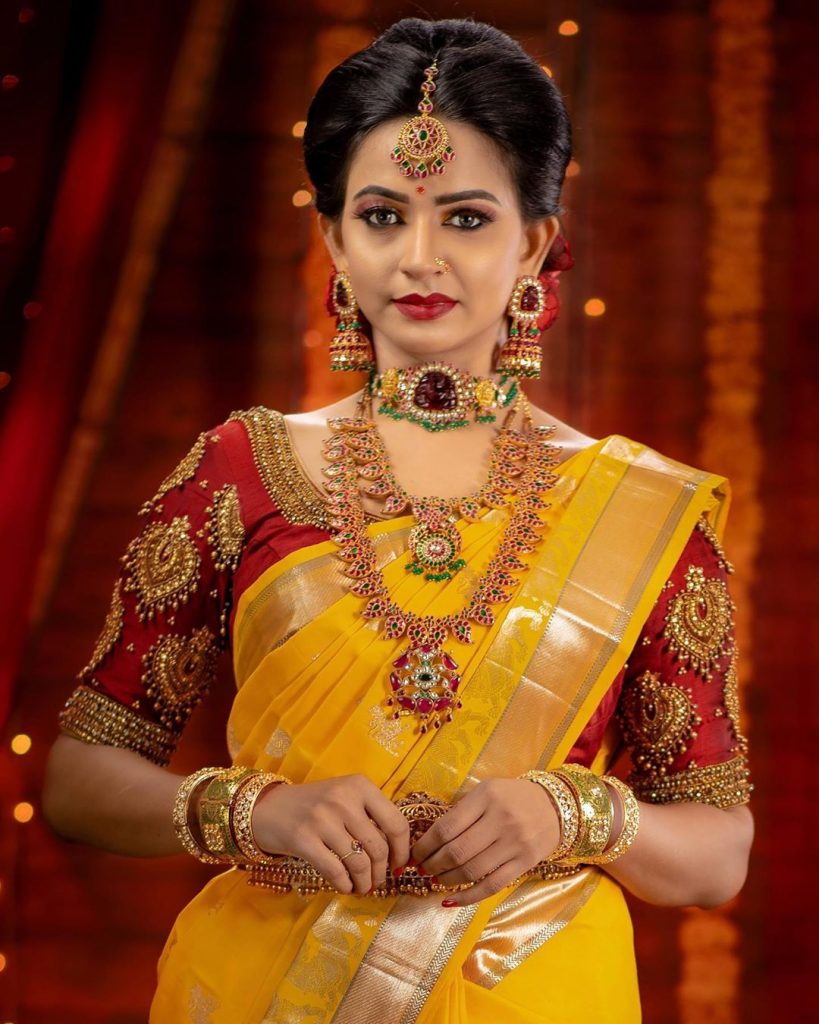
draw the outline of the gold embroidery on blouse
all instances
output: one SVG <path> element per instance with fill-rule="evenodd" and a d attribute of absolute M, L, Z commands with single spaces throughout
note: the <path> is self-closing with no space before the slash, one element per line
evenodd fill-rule
<path fill-rule="evenodd" d="M 152 618 L 157 610 L 164 611 L 166 607 L 176 610 L 180 604 L 184 604 L 198 586 L 201 560 L 196 547 L 189 534 L 190 523 L 187 516 L 174 517 L 170 524 L 159 522 L 151 523 L 129 546 L 124 560 L 129 576 L 125 586 L 126 591 L 136 591 L 138 599 L 136 611 L 142 621 Z"/>
<path fill-rule="evenodd" d="M 697 521 L 697 529 L 699 529 L 710 543 L 717 558 L 719 566 L 725 570 L 728 574 L 732 574 L 736 571 L 732 562 L 727 557 L 720 541 L 714 529 L 708 520 L 703 517 Z"/>
<path fill-rule="evenodd" d="M 114 586 L 110 606 L 100 634 L 96 642 L 90 661 L 79 674 L 77 678 L 82 679 L 95 670 L 118 641 L 122 633 L 124 618 L 124 607 L 121 595 L 121 581 L 117 580 Z"/>
<path fill-rule="evenodd" d="M 626 742 L 633 748 L 632 759 L 636 772 L 648 779 L 664 775 L 676 756 L 685 752 L 697 735 L 696 729 L 701 723 L 690 690 L 674 684 L 663 682 L 657 672 L 646 671 L 624 689 L 618 711 Z"/>
<path fill-rule="evenodd" d="M 234 484 L 228 484 L 214 493 L 212 503 L 208 510 L 209 521 L 208 539 L 213 551 L 213 563 L 218 572 L 228 569 L 232 572 L 236 571 L 244 543 L 245 533 L 241 518 L 238 491 Z"/>
<path fill-rule="evenodd" d="M 188 637 L 172 635 L 161 636 L 143 657 L 144 673 L 141 679 L 163 726 L 174 731 L 180 731 L 194 707 L 211 684 L 215 675 L 217 650 L 214 637 L 207 627 L 200 627 Z"/>
<path fill-rule="evenodd" d="M 385 714 L 382 706 L 374 705 L 370 710 L 370 722 L 367 734 L 374 740 L 386 751 L 394 756 L 399 756 L 400 752 L 398 741 L 404 729 L 404 719 L 395 719 Z"/>
<path fill-rule="evenodd" d="M 329 523 L 326 502 L 307 481 L 297 462 L 291 447 L 283 415 L 277 411 L 256 407 L 248 411 L 234 412 L 229 418 L 243 423 L 248 433 L 256 467 L 263 483 L 271 499 L 287 520 L 293 524 L 308 524 L 325 529 L 329 529 Z"/>
<path fill-rule="evenodd" d="M 171 732 L 159 725 L 144 718 L 120 702 L 85 686 L 80 686 L 72 694 L 60 715 L 60 727 L 62 732 L 86 743 L 110 746 L 131 750 L 161 766 L 167 765 L 175 748 L 176 738 Z"/>
<path fill-rule="evenodd" d="M 732 605 L 725 583 L 718 578 L 706 578 L 702 567 L 690 565 L 685 574 L 685 589 L 680 591 L 670 600 L 666 616 L 664 635 L 669 642 L 670 650 L 695 671 L 707 679 L 711 678 L 715 661 L 727 651 L 726 643 L 732 624 Z"/>
<path fill-rule="evenodd" d="M 705 803 L 724 808 L 747 803 L 753 788 L 749 780 L 750 774 L 745 756 L 741 754 L 725 762 L 703 767 L 691 766 L 679 772 L 672 773 L 663 777 L 645 778 L 637 774 L 630 776 L 628 781 L 638 799 L 653 803 L 689 801 Z"/>
<path fill-rule="evenodd" d="M 732 726 L 737 743 L 737 750 L 742 753 L 747 753 L 748 743 L 741 730 L 741 714 L 739 692 L 739 683 L 737 667 L 738 655 L 738 650 L 735 643 L 731 649 L 729 663 L 725 674 L 723 698 L 726 711 Z"/>
<path fill-rule="evenodd" d="M 162 482 L 153 498 L 143 504 L 139 514 L 146 515 L 151 512 L 158 501 L 174 488 L 180 486 L 193 477 L 205 453 L 207 442 L 207 435 L 203 432 L 198 437 L 190 450 L 182 459 L 173 470 Z"/>

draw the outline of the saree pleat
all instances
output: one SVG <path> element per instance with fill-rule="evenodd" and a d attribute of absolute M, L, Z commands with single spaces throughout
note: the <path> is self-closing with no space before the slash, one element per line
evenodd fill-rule
<path fill-rule="evenodd" d="M 390 800 L 416 789 L 451 802 L 482 780 L 561 762 L 621 667 L 699 515 L 707 514 L 718 527 L 725 482 L 671 462 L 622 437 L 598 443 L 564 463 L 543 518 L 545 539 L 505 606 L 497 606 L 494 625 L 473 627 L 474 644 L 445 643 L 460 666 L 463 707 L 446 727 L 420 736 L 412 719 L 391 720 L 384 706 L 388 665 L 406 647 L 406 639 L 388 640 L 361 614 L 362 600 L 347 592 L 330 542 L 295 551 L 265 572 L 239 599 L 233 638 L 238 691 L 228 724 L 237 763 L 278 771 L 299 783 L 358 772 L 370 778 Z M 232 871 L 215 878 L 180 915 L 160 964 L 160 982 L 150 1018 L 156 1024 L 202 1019 L 213 1024 L 270 1021 L 360 1022 L 481 1021 L 639 1021 L 630 921 L 619 886 L 597 869 L 587 868 L 564 884 L 524 881 L 478 904 L 455 911 L 441 907 L 438 897 L 283 896 L 245 886 L 243 873 Z M 434 587 L 404 570 L 407 517 L 371 526 L 391 599 L 417 614 L 445 615 L 464 607 L 476 579 L 497 547 L 508 513 L 493 509 L 475 523 L 459 523 L 468 570 Z M 587 983 L 582 966 L 593 963 L 594 983 Z M 608 749 L 601 750 L 594 767 L 604 768 Z"/>

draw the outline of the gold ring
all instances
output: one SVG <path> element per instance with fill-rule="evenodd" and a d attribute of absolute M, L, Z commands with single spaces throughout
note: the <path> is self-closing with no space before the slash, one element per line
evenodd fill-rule
<path fill-rule="evenodd" d="M 452 268 L 446 259 L 439 257 L 435 257 L 433 262 L 434 262 L 436 266 L 440 267 L 443 274 L 449 273 Z"/>
<path fill-rule="evenodd" d="M 357 840 L 353 840 L 351 844 L 351 851 L 342 856 L 338 857 L 342 861 L 351 856 L 361 853 L 363 850 L 363 844 Z"/>

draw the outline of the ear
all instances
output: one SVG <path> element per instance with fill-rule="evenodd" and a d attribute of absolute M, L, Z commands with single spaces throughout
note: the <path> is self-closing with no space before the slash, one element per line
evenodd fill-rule
<path fill-rule="evenodd" d="M 551 216 L 544 219 L 525 224 L 521 248 L 520 265 L 520 274 L 537 277 L 551 246 L 560 229 L 559 219 L 555 216 Z"/>
<path fill-rule="evenodd" d="M 347 269 L 344 258 L 344 250 L 340 219 L 333 219 L 324 214 L 319 213 L 318 218 L 318 225 L 326 247 L 333 263 L 337 269 L 342 271 Z"/>

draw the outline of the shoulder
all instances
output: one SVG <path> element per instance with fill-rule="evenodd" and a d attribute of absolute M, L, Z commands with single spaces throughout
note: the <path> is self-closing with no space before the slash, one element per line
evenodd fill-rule
<path fill-rule="evenodd" d="M 533 423 L 535 427 L 552 427 L 554 432 L 551 437 L 552 442 L 562 450 L 562 462 L 567 459 L 590 447 L 599 444 L 599 440 L 587 435 L 535 405 L 530 406 Z"/>

